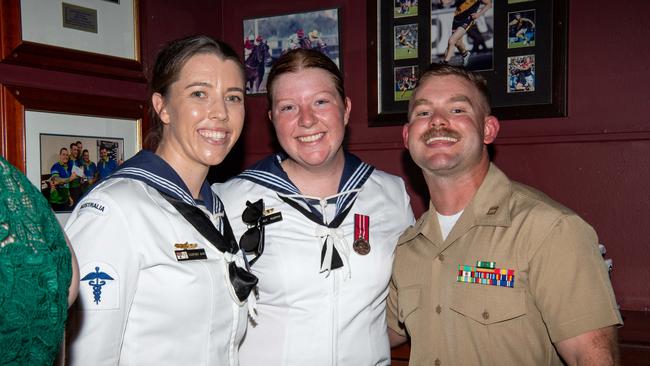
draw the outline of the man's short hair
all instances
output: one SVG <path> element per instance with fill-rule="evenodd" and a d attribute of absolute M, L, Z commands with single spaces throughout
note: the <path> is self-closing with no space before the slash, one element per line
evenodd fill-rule
<path fill-rule="evenodd" d="M 432 63 L 428 68 L 421 73 L 413 95 L 421 83 L 429 77 L 440 76 L 457 76 L 464 79 L 473 85 L 479 92 L 483 99 L 482 103 L 487 116 L 491 114 L 491 102 L 490 93 L 487 82 L 484 77 L 479 74 L 461 67 L 446 64 Z"/>
<path fill-rule="evenodd" d="M 62 147 L 59 152 L 59 155 L 65 150 L 67 153 L 68 149 L 64 147 Z"/>

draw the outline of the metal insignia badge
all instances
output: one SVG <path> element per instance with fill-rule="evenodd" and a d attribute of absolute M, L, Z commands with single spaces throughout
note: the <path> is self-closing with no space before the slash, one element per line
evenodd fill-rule
<path fill-rule="evenodd" d="M 370 252 L 371 248 L 369 241 L 369 216 L 361 214 L 355 214 L 355 218 L 354 235 L 355 240 L 353 243 L 353 250 L 360 255 L 366 255 Z"/>
<path fill-rule="evenodd" d="M 175 248 L 182 249 L 194 249 L 198 247 L 198 244 L 185 242 L 186 243 L 175 243 L 174 246 Z"/>
<path fill-rule="evenodd" d="M 359 238 L 353 242 L 353 250 L 357 253 L 361 255 L 366 255 L 370 252 L 371 248 L 369 243 L 365 240 L 363 238 Z"/>

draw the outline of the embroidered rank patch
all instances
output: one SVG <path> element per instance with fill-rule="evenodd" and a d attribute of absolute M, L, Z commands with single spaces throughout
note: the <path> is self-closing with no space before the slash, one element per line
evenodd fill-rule
<path fill-rule="evenodd" d="M 484 268 L 465 265 L 459 265 L 458 267 L 457 282 L 473 283 L 504 287 L 514 287 L 515 279 L 515 272 L 513 269 L 491 268 Z M 487 263 L 491 264 L 495 262 L 478 262 L 482 264 Z"/>
<path fill-rule="evenodd" d="M 108 206 L 101 200 L 95 199 L 90 200 L 85 200 L 81 203 L 79 207 L 79 211 L 78 216 L 86 213 L 90 213 L 101 216 L 108 214 Z"/>
<path fill-rule="evenodd" d="M 119 309 L 119 277 L 117 272 L 114 267 L 107 263 L 103 262 L 89 262 L 80 267 L 80 276 L 79 297 L 84 310 L 108 310 Z"/>

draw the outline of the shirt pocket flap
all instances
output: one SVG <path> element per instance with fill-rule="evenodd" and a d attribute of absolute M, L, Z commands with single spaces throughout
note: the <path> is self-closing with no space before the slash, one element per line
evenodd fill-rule
<path fill-rule="evenodd" d="M 525 293 L 523 288 L 509 288 L 474 284 L 456 283 L 453 288 L 450 308 L 454 311 L 485 325 L 501 322 L 513 319 L 526 314 L 526 300 Z"/>
<path fill-rule="evenodd" d="M 416 310 L 418 309 L 420 300 L 421 288 L 418 284 L 415 286 L 410 286 L 400 289 L 398 295 L 398 320 L 402 323 L 404 323 L 406 318 Z"/>

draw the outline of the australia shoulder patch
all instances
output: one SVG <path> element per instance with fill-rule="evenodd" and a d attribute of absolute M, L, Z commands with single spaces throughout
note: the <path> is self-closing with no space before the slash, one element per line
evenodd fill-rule
<path fill-rule="evenodd" d="M 89 200 L 84 200 L 80 203 L 79 208 L 79 215 L 89 213 L 102 216 L 108 214 L 109 208 L 104 201 L 97 199 L 87 199 Z"/>
<path fill-rule="evenodd" d="M 112 265 L 104 262 L 90 262 L 83 264 L 80 268 L 80 277 L 79 296 L 84 311 L 119 309 L 120 279 L 118 273 Z"/>

